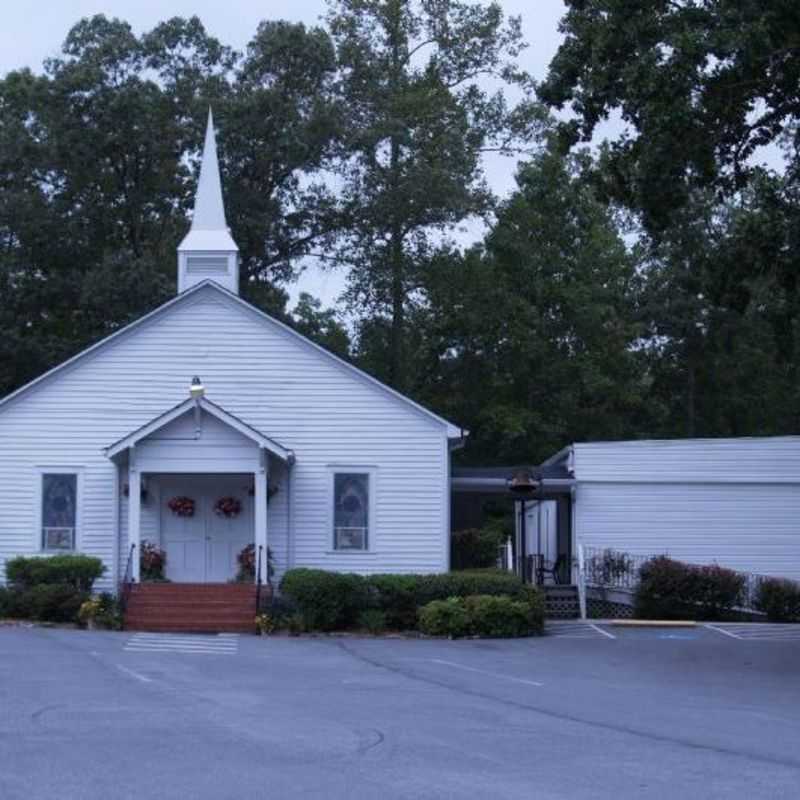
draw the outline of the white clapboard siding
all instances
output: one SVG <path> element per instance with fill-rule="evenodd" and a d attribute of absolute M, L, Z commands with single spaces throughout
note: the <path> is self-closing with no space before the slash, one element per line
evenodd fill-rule
<path fill-rule="evenodd" d="M 581 480 L 623 480 L 664 482 L 677 481 L 702 481 L 744 483 L 800 483 L 800 436 L 774 437 L 630 441 L 601 443 L 578 443 L 573 446 L 575 475 Z"/>
<path fill-rule="evenodd" d="M 295 564 L 354 571 L 439 571 L 447 568 L 448 502 L 448 446 L 446 425 L 319 351 L 211 285 L 206 284 L 128 332 L 0 407 L 0 566 L 12 555 L 39 552 L 37 467 L 74 466 L 83 473 L 80 550 L 103 558 L 110 570 L 102 588 L 112 588 L 117 518 L 121 529 L 117 570 L 125 569 L 127 504 L 120 492 L 119 509 L 115 501 L 116 468 L 103 450 L 187 398 L 191 376 L 201 375 L 209 399 L 295 453 L 291 492 L 295 539 L 292 548 Z M 370 553 L 331 553 L 330 468 L 369 467 L 375 476 L 375 516 Z M 279 569 L 286 569 L 290 549 L 285 536 L 289 497 L 280 490 L 270 503 L 269 528 Z M 158 525 L 156 512 L 148 521 L 148 502 L 142 508 L 143 525 Z"/>
<path fill-rule="evenodd" d="M 582 444 L 574 445 L 575 505 L 575 533 L 578 541 L 593 547 L 609 547 L 635 554 L 667 554 L 680 560 L 701 564 L 715 563 L 737 570 L 800 579 L 800 437 L 769 437 L 759 438 Z"/>

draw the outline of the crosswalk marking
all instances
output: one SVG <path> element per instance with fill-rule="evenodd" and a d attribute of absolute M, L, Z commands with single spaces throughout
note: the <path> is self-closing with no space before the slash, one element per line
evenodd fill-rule
<path fill-rule="evenodd" d="M 231 655 L 238 653 L 238 635 L 187 635 L 164 633 L 135 633 L 126 643 L 123 649 L 127 652 L 140 652 Z"/>
<path fill-rule="evenodd" d="M 609 638 L 607 634 L 592 623 L 576 621 L 577 622 L 568 622 L 547 622 L 545 626 L 545 635 L 554 638 L 585 639 L 602 639 Z"/>
<path fill-rule="evenodd" d="M 800 641 L 800 624 L 762 623 L 716 623 L 706 625 L 706 627 L 735 639 L 753 641 Z"/>

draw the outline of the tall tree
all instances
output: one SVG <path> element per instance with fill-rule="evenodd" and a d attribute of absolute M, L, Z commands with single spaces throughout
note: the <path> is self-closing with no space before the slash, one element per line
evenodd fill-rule
<path fill-rule="evenodd" d="M 486 148 L 508 148 L 515 134 L 530 136 L 543 117 L 527 98 L 516 108 L 508 108 L 501 90 L 486 90 L 487 80 L 529 88 L 529 79 L 513 65 L 522 45 L 518 19 L 504 20 L 499 3 L 484 5 L 452 0 L 335 0 L 327 20 L 337 49 L 340 80 L 342 128 L 345 133 L 340 173 L 346 230 L 332 259 L 349 267 L 347 299 L 366 330 L 386 330 L 388 338 L 385 363 L 377 364 L 380 376 L 402 390 L 410 387 L 407 317 L 416 304 L 428 265 L 447 244 L 447 236 L 462 220 L 487 213 L 492 202 L 483 178 L 480 153 Z"/>
<path fill-rule="evenodd" d="M 551 64 L 548 78 L 540 88 L 541 99 L 558 108 L 569 105 L 573 115 L 559 126 L 565 145 L 591 139 L 599 123 L 612 113 L 619 113 L 630 129 L 613 143 L 611 158 L 614 191 L 630 206 L 642 209 L 647 227 L 654 232 L 670 225 L 673 212 L 690 203 L 694 190 L 712 188 L 730 195 L 745 185 L 759 149 L 785 138 L 790 159 L 798 166 L 800 97 L 800 6 L 792 0 L 653 0 L 645 3 L 628 0 L 566 0 L 567 12 L 560 25 L 565 38 Z"/>
<path fill-rule="evenodd" d="M 697 194 L 676 218 L 681 221 L 662 232 L 656 243 L 644 241 L 642 317 L 645 324 L 645 344 L 653 381 L 653 394 L 668 411 L 657 433 L 665 435 L 744 435 L 793 433 L 800 427 L 800 298 L 798 275 L 800 205 L 784 179 L 760 173 L 740 195 L 723 204 L 707 194 Z"/>
<path fill-rule="evenodd" d="M 640 435 L 658 411 L 643 402 L 648 386 L 642 355 L 635 347 L 642 331 L 635 319 L 638 291 L 634 260 L 626 249 L 619 224 L 586 177 L 587 157 L 565 160 L 550 151 L 519 168 L 517 192 L 500 207 L 497 224 L 488 236 L 484 251 L 475 250 L 462 259 L 442 260 L 427 290 L 429 305 L 426 344 L 430 358 L 438 361 L 438 380 L 429 382 L 429 400 L 471 429 L 465 456 L 470 460 L 508 462 L 542 459 L 570 441 Z"/>
<path fill-rule="evenodd" d="M 69 33 L 59 56 L 48 61 L 41 76 L 22 69 L 0 79 L 0 287 L 4 295 L 0 315 L 0 395 L 138 316 L 175 292 L 175 249 L 187 227 L 208 104 L 213 103 L 221 130 L 222 162 L 230 222 L 242 253 L 242 294 L 265 309 L 282 314 L 287 296 L 282 289 L 299 257 L 332 226 L 331 201 L 316 178 L 329 156 L 336 128 L 330 86 L 335 65 L 329 37 L 323 31 L 285 23 L 262 23 L 244 56 L 239 56 L 208 35 L 198 19 L 172 19 L 137 37 L 126 22 L 98 16 L 80 21 Z"/>

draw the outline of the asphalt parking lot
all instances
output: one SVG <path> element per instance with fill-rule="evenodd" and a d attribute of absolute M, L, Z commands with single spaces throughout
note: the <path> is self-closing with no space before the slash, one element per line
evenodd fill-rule
<path fill-rule="evenodd" d="M 800 632 L 784 627 L 722 626 L 675 629 L 625 629 L 588 623 L 553 623 L 546 638 L 509 641 L 457 641 L 343 638 L 273 638 L 99 633 L 39 628 L 0 628 L 0 798 L 240 798 L 244 797 L 407 798 L 797 798 L 800 784 Z"/>

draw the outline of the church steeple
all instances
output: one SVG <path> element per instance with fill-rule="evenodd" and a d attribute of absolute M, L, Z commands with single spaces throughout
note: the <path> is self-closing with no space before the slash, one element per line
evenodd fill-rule
<path fill-rule="evenodd" d="M 226 222 L 212 113 L 210 108 L 191 227 L 189 232 L 178 247 L 178 291 L 181 292 L 206 279 L 211 279 L 238 295 L 238 249 L 229 232 Z"/>

